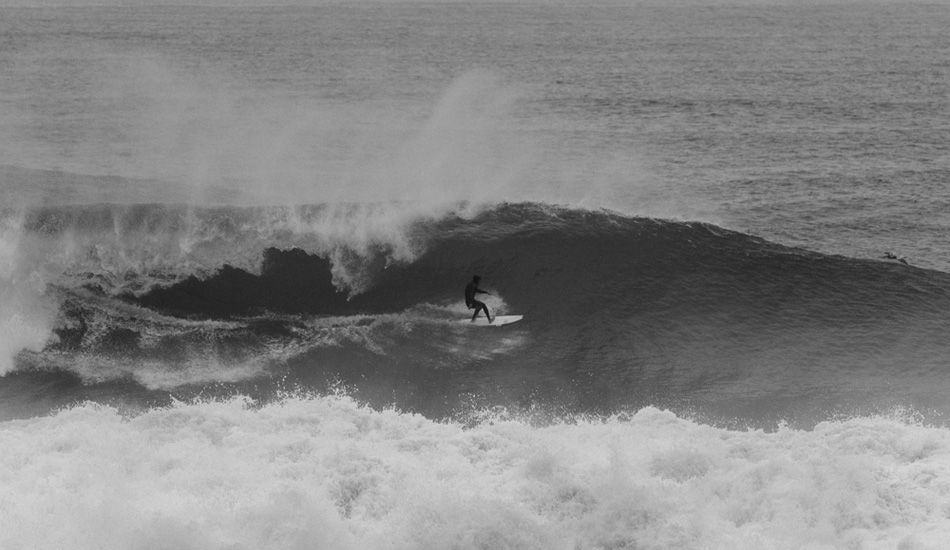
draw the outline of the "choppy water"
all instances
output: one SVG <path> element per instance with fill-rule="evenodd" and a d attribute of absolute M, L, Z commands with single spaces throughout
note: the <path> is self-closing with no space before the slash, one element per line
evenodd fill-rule
<path fill-rule="evenodd" d="M 948 538 L 947 338 L 950 321 L 950 258 L 946 253 L 950 120 L 950 12 L 940 5 L 702 7 L 352 4 L 301 8 L 0 8 L 0 524 L 1 548 L 935 548 Z M 492 311 L 525 315 L 516 325 L 485 330 L 465 326 L 461 290 L 473 273 L 481 274 Z"/>

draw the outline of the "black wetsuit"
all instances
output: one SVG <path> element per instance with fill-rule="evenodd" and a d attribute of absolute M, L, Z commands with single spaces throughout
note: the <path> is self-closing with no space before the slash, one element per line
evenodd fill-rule
<path fill-rule="evenodd" d="M 488 292 L 479 289 L 477 282 L 473 281 L 465 287 L 465 303 L 469 309 L 475 309 L 475 312 L 472 318 L 473 322 L 477 318 L 479 311 L 484 310 L 487 318 L 491 321 L 491 318 L 486 305 L 482 302 L 475 299 L 475 295 L 478 293 L 483 293 L 488 294 Z"/>

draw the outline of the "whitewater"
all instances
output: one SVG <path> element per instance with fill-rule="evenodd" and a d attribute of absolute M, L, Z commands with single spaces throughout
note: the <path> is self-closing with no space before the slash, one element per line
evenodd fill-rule
<path fill-rule="evenodd" d="M 353 2 L 300 7 L 0 6 L 0 401 L 0 549 L 727 549 L 939 549 L 950 541 L 950 257 L 945 250 L 950 200 L 949 13 L 939 4 L 720 5 L 494 5 Z M 469 327 L 461 292 L 474 273 L 480 275 L 493 313 L 525 315 L 510 327 Z"/>
<path fill-rule="evenodd" d="M 113 409 L 92 405 L 76 406 L 53 417 L 9 422 L 4 427 L 4 527 L 0 540 L 9 548 L 806 548 L 939 548 L 946 539 L 947 433 L 894 420 L 869 418 L 822 424 L 812 430 L 730 431 L 702 425 L 647 406 L 633 415 L 540 426 L 502 417 L 466 428 L 456 423 L 437 423 L 418 415 L 362 408 L 346 397 L 294 398 L 263 407 L 237 401 L 172 406 L 127 418 Z"/>

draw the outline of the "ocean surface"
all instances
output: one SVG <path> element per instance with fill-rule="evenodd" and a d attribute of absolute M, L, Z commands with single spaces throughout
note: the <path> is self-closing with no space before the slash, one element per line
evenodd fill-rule
<path fill-rule="evenodd" d="M 607 549 L 943 549 L 950 538 L 950 12 L 946 4 L 861 2 L 796 5 L 603 5 L 351 3 L 305 7 L 0 7 L 0 550 Z M 469 327 L 461 291 L 474 274 L 480 274 L 490 310 L 525 317 L 508 327 Z"/>

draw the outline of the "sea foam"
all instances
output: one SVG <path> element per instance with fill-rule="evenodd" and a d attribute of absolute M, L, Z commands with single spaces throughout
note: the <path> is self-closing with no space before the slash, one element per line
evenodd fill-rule
<path fill-rule="evenodd" d="M 882 417 L 820 423 L 812 430 L 737 431 L 708 426 L 649 406 L 631 415 L 538 425 L 509 418 L 484 419 L 478 425 L 431 421 L 419 415 L 365 408 L 346 396 L 292 397 L 264 406 L 242 399 L 184 404 L 123 417 L 115 409 L 91 404 L 76 406 L 49 417 L 0 423 L 0 547 L 43 549 L 291 549 L 434 548 L 551 549 L 689 548 L 724 549 L 939 548 L 950 536 L 950 431 Z"/>

